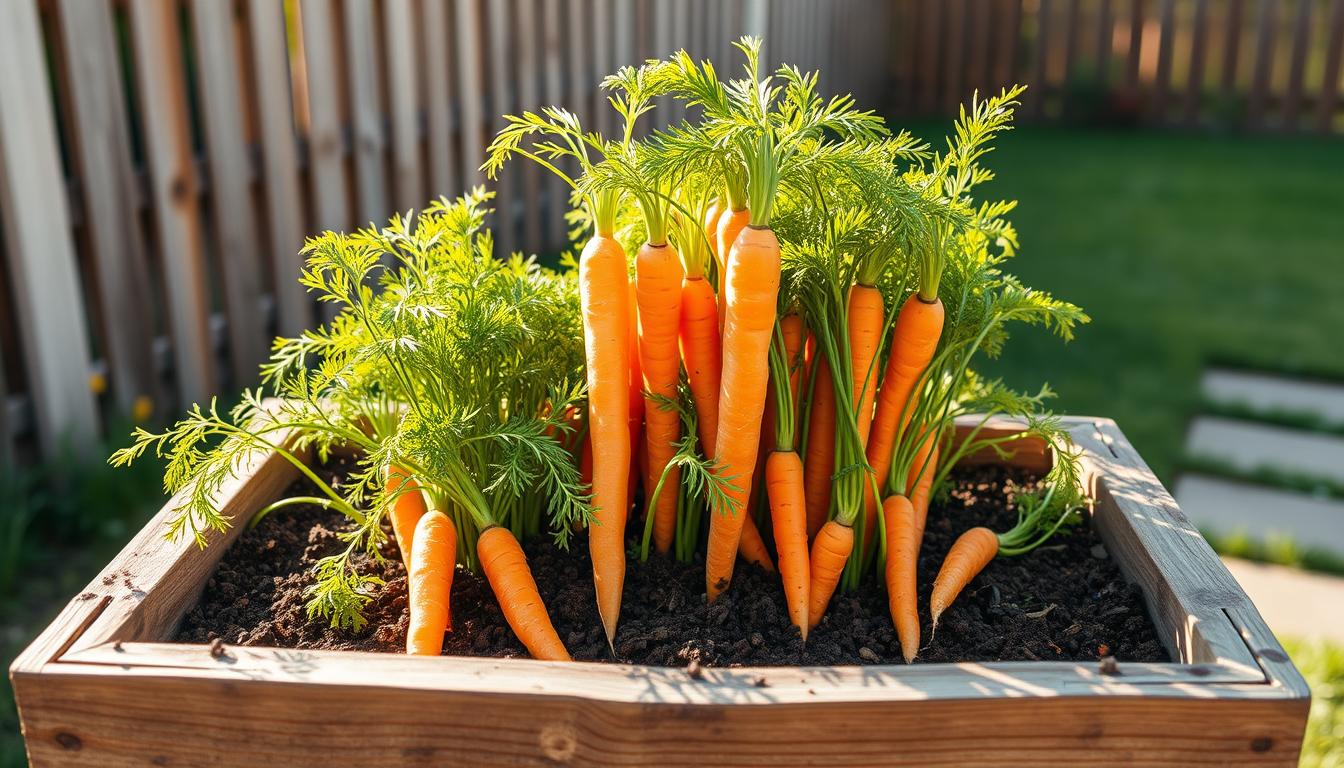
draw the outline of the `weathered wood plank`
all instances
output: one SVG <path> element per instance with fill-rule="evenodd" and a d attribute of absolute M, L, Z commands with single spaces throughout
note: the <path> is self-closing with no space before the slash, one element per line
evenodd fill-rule
<path fill-rule="evenodd" d="M 1256 44 L 1253 75 L 1250 92 L 1247 101 L 1247 110 L 1246 123 L 1249 128 L 1256 129 L 1262 127 L 1268 102 L 1270 97 L 1271 79 L 1278 20 L 1277 16 L 1278 0 L 1261 0 L 1256 18 Z"/>
<path fill-rule="evenodd" d="M 998 32 L 995 45 L 994 86 L 995 90 L 1007 87 L 1013 83 L 1016 77 L 1017 65 L 1017 50 L 1020 38 L 1020 28 L 1022 13 L 1021 0 L 1000 0 L 998 4 L 999 12 Z"/>
<path fill-rule="evenodd" d="M 963 101 L 965 93 L 963 79 L 964 51 L 966 36 L 966 0 L 949 0 L 944 4 L 946 21 L 943 40 L 944 59 L 942 64 L 943 82 L 941 105 L 943 112 L 947 114 L 955 114 L 958 105 Z"/>
<path fill-rule="evenodd" d="M 1319 133 L 1327 134 L 1332 132 L 1340 85 L 1341 62 L 1344 57 L 1344 0 L 1333 0 L 1327 32 L 1328 45 L 1323 75 L 1322 89 L 1318 97 L 1315 119 L 1316 129 Z"/>
<path fill-rule="evenodd" d="M 490 119 L 487 123 L 490 137 L 502 124 L 499 115 L 513 113 L 515 106 L 511 72 L 511 59 L 515 52 L 511 49 L 510 38 L 512 27 L 509 9 L 509 0 L 487 0 L 488 10 L 489 72 L 490 78 Z M 495 252 L 504 256 L 514 251 L 519 245 L 517 234 L 517 210 L 519 162 L 511 162 L 501 169 L 495 187 L 498 193 L 494 218 Z"/>
<path fill-rule="evenodd" d="M 1175 0 L 1162 0 L 1159 16 L 1159 35 L 1157 69 L 1154 86 L 1152 114 L 1154 120 L 1160 123 L 1166 121 L 1167 101 L 1171 84 L 1175 29 Z"/>
<path fill-rule="evenodd" d="M 538 111 L 542 106 L 540 93 L 544 74 L 539 68 L 541 44 L 537 20 L 539 16 L 536 0 L 513 0 L 513 17 L 518 21 L 515 31 L 517 74 L 515 92 L 519 94 L 518 111 Z M 542 246 L 541 218 L 542 168 L 536 163 L 528 161 L 521 164 L 523 237 L 522 246 L 527 253 L 538 253 Z"/>
<path fill-rule="evenodd" d="M 251 195 L 249 150 L 243 134 L 243 90 L 240 84 L 241 71 L 235 41 L 233 5 L 212 0 L 191 0 L 191 12 L 206 153 L 214 224 L 212 230 L 220 262 L 228 324 L 228 349 L 234 385 L 250 385 L 256 379 L 258 368 L 268 357 L 269 341 L 260 304 L 262 285 L 257 243 L 261 237 Z"/>
<path fill-rule="evenodd" d="M 1199 123 L 1204 85 L 1206 52 L 1208 35 L 1208 0 L 1196 0 L 1192 34 L 1190 62 L 1184 99 L 1183 120 L 1187 126 L 1195 126 Z"/>
<path fill-rule="evenodd" d="M 334 672 L 327 653 L 236 650 L 209 669 L 53 663 L 51 675 L 16 674 L 16 688 L 29 713 L 26 729 L 34 765 L 113 766 L 186 762 L 211 753 L 219 764 L 329 766 L 333 753 L 356 765 L 403 765 L 412 760 L 439 765 L 705 765 L 705 723 L 714 723 L 714 765 L 873 765 L 899 757 L 904 764 L 927 766 L 1080 764 L 1172 766 L 1246 764 L 1291 766 L 1296 762 L 1307 701 L 1269 698 L 1218 699 L 1222 686 L 1166 685 L 1154 696 L 1138 692 L 1100 695 L 1107 687 L 1126 687 L 1096 676 L 1067 693 L 1036 685 L 1029 670 L 981 664 L 965 671 L 961 696 L 919 696 L 918 668 L 886 671 L 872 668 L 766 671 L 767 688 L 754 685 L 753 670 L 706 670 L 703 680 L 691 681 L 683 671 L 466 659 L 405 659 L 406 672 L 383 675 L 384 661 L 355 653 Z M 376 706 L 381 715 L 349 728 L 349 701 L 357 699 Z M 975 723 L 975 728 L 929 729 L 930 722 Z M 859 721 L 882 723 L 882 728 L 847 728 Z M 482 682 L 505 693 L 483 697 Z M 205 648 L 191 646 L 195 656 L 209 658 Z M 393 678 L 396 685 L 370 685 Z"/>
<path fill-rule="evenodd" d="M 384 47 L 388 63 L 388 89 L 391 122 L 392 168 L 395 212 L 404 213 L 411 209 L 420 209 L 428 202 L 425 198 L 425 186 L 420 136 L 420 81 L 428 67 L 421 65 L 417 53 L 420 43 L 415 16 L 416 7 L 412 0 L 397 0 L 382 5 L 385 20 Z M 441 40 L 433 40 L 430 47 L 441 48 Z"/>
<path fill-rule="evenodd" d="M 1126 74 L 1126 82 L 1131 91 L 1137 91 L 1140 86 L 1140 69 L 1142 49 L 1142 41 L 1144 29 L 1144 10 L 1145 0 L 1131 0 L 1130 35 Z"/>
<path fill-rule="evenodd" d="M 919 114 L 928 114 L 933 112 L 937 104 L 938 85 L 939 81 L 938 42 L 942 27 L 943 3 L 923 3 L 921 9 L 920 57 L 916 91 L 918 95 L 916 102 Z"/>
<path fill-rule="evenodd" d="M 542 0 L 544 65 L 545 77 L 545 105 L 562 105 L 564 98 L 564 75 L 565 71 L 563 29 L 564 17 L 562 13 L 561 0 Z M 547 200 L 545 236 L 547 249 L 558 249 L 567 244 L 566 222 L 564 216 L 568 209 L 568 185 L 550 173 L 546 173 L 546 192 Z M 652 56 L 652 51 L 646 51 L 644 56 Z"/>
<path fill-rule="evenodd" d="M 1024 97 L 1029 114 L 1039 119 L 1044 113 L 1044 105 L 1051 88 L 1049 80 L 1050 74 L 1048 63 L 1051 49 L 1050 41 L 1053 34 L 1051 19 L 1051 0 L 1040 0 L 1037 15 L 1037 38 L 1035 42 L 1035 50 L 1032 75 L 1028 90 Z"/>
<path fill-rule="evenodd" d="M 277 333 L 295 337 L 312 324 L 314 303 L 297 280 L 303 262 L 299 252 L 303 242 L 305 226 L 298 165 L 290 69 L 283 7 L 269 0 L 249 0 L 248 16 L 255 81 L 253 85 L 257 106 L 256 110 L 260 136 L 265 197 L 268 210 L 267 229 L 274 277 Z"/>
<path fill-rule="evenodd" d="M 198 199 L 198 182 L 192 158 L 185 75 L 181 62 L 181 50 L 175 5 L 169 0 L 131 0 L 130 9 L 140 110 L 158 241 L 164 270 L 178 394 L 183 403 L 201 402 L 216 392 L 217 384 L 209 330 L 210 307 L 206 291 L 205 258 Z"/>
<path fill-rule="evenodd" d="M 1283 130 L 1291 132 L 1296 130 L 1303 97 L 1304 73 L 1310 40 L 1313 0 L 1298 0 L 1293 30 L 1287 88 L 1283 108 Z"/>
<path fill-rule="evenodd" d="M 336 55 L 337 40 L 335 11 L 331 0 L 303 0 L 300 6 L 302 14 L 302 44 L 307 77 L 306 82 L 309 108 L 308 173 L 315 220 L 313 224 L 317 232 L 346 229 L 352 219 L 343 153 L 340 85 L 332 74 L 339 71 Z"/>
<path fill-rule="evenodd" d="M 357 223 L 361 226 L 368 224 L 382 225 L 393 211 L 389 202 L 385 159 L 388 147 L 384 124 L 382 97 L 383 70 L 376 46 L 375 24 L 372 0 L 343 0 L 343 54 L 346 60 L 345 71 L 348 77 L 350 119 L 353 137 L 354 175 L 357 203 Z"/>
<path fill-rule="evenodd" d="M 441 196 L 454 197 L 464 191 L 459 175 L 457 155 L 454 144 L 454 136 L 457 129 L 452 96 L 455 71 L 452 53 L 452 24 L 449 16 L 451 8 L 447 3 L 434 0 L 423 4 L 424 21 L 421 30 L 420 44 L 424 54 L 429 156 L 429 199 Z"/>
<path fill-rule="evenodd" d="M 1256 669 L 1255 661 L 1222 611 L 1250 602 L 1194 525 L 1181 513 L 1173 498 L 1154 476 L 1126 438 L 1110 420 L 1097 420 L 1094 425 L 1081 424 L 1071 430 L 1075 442 L 1089 450 L 1084 460 L 1093 483 L 1097 509 L 1093 516 L 1099 533 L 1126 575 L 1141 586 L 1149 599 L 1150 612 L 1164 640 L 1179 649 L 1179 657 L 1190 662 Z"/>
<path fill-rule="evenodd" d="M 146 249 L 135 206 L 136 190 L 122 78 L 116 48 L 111 5 L 61 0 L 58 14 L 70 90 L 72 158 L 77 164 L 102 316 L 94 322 L 106 344 L 107 363 L 116 404 L 125 413 L 131 413 L 142 396 L 158 403 L 162 393 L 148 340 L 156 334 L 148 311 L 153 302 Z"/>
<path fill-rule="evenodd" d="M 480 170 L 488 142 L 485 132 L 485 111 L 482 99 L 485 92 L 481 40 L 485 32 L 477 0 L 454 0 L 455 37 L 458 56 L 457 69 L 460 99 L 463 171 L 464 186 L 469 187 L 483 182 L 486 178 Z"/>

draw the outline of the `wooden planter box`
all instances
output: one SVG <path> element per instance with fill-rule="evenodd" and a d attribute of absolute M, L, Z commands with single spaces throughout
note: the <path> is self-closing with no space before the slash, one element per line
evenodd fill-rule
<path fill-rule="evenodd" d="M 915 765 L 1249 764 L 1296 766 L 1309 706 L 1308 688 L 1248 598 L 1110 419 L 1071 418 L 1069 426 L 1086 459 L 1084 481 L 1095 499 L 1094 524 L 1128 577 L 1141 587 L 1161 637 L 1177 664 L 1120 663 L 1118 675 L 1103 675 L 1095 663 L 1021 662 L 845 667 L 707 669 L 699 680 L 681 670 L 655 667 L 233 647 L 216 658 L 207 646 L 167 643 L 241 525 L 236 525 L 206 549 L 164 540 L 162 511 L 12 665 L 11 672 L 29 755 L 34 765 L 240 765 L 255 766 L 410 765 L 850 765 L 904 762 Z M 279 456 L 261 454 L 225 492 L 224 509 L 237 523 L 277 495 L 296 474 Z M 1022 447 L 1012 463 L 1044 470 L 1052 459 L 1041 445 Z"/>

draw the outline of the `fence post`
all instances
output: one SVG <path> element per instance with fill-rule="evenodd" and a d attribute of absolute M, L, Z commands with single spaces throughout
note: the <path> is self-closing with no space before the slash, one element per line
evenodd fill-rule
<path fill-rule="evenodd" d="M 96 277 L 101 318 L 94 320 L 106 345 L 107 368 L 116 404 L 129 415 L 144 398 L 157 405 L 163 393 L 149 340 L 155 333 L 150 312 L 154 300 L 145 245 L 135 204 L 136 190 L 123 84 L 110 3 L 61 0 L 57 7 L 69 91 L 71 158 L 81 183 L 85 225 Z"/>
<path fill-rule="evenodd" d="M 0 0 L 0 149 L 0 209 L 4 214 L 7 245 L 30 388 L 43 452 L 52 457 L 64 438 L 69 438 L 76 452 L 91 453 L 98 433 L 96 408 L 89 384 L 89 348 L 66 197 L 56 143 L 56 132 L 36 4 L 30 0 Z"/>

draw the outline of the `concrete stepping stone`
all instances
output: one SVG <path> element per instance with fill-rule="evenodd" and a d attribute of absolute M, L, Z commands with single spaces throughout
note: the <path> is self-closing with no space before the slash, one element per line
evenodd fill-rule
<path fill-rule="evenodd" d="M 1186 452 L 1193 457 L 1224 462 L 1234 468 L 1247 472 L 1266 468 L 1299 475 L 1307 475 L 1344 483 L 1344 436 L 1317 433 L 1221 417 L 1202 416 L 1195 419 L 1188 434 Z"/>
<path fill-rule="evenodd" d="M 1313 415 L 1328 423 L 1344 425 L 1344 385 L 1315 380 L 1291 378 L 1272 374 L 1213 368 L 1205 371 L 1201 383 L 1202 392 L 1212 401 L 1220 404 L 1245 407 L 1263 413 L 1281 412 Z"/>
<path fill-rule="evenodd" d="M 1221 534 L 1244 533 L 1252 539 L 1261 541 L 1276 536 L 1286 536 L 1300 547 L 1320 548 L 1344 555 L 1344 501 L 1195 474 L 1183 474 L 1177 479 L 1173 495 L 1184 514 L 1201 529 Z"/>
<path fill-rule="evenodd" d="M 1278 637 L 1319 638 L 1344 643 L 1344 610 L 1338 610 L 1344 603 L 1344 578 L 1322 574 L 1305 572 L 1285 566 L 1257 563 L 1224 556 L 1223 561 L 1254 603 L 1268 625 Z"/>

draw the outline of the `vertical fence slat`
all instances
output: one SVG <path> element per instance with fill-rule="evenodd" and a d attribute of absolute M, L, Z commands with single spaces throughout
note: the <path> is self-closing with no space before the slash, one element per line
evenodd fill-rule
<path fill-rule="evenodd" d="M 1224 10 L 1226 22 L 1221 77 L 1221 88 L 1227 94 L 1231 94 L 1235 91 L 1238 68 L 1241 38 L 1241 28 L 1243 12 L 1243 0 L 1228 0 Z"/>
<path fill-rule="evenodd" d="M 463 173 L 464 186 L 473 186 L 484 181 L 484 175 L 479 169 L 484 160 L 484 152 L 486 147 L 483 98 L 485 89 L 480 41 L 483 30 L 478 0 L 455 0 L 454 11 L 460 102 Z"/>
<path fill-rule="evenodd" d="M 1069 0 L 1065 21 L 1065 36 L 1063 66 L 1061 75 L 1062 97 L 1066 110 L 1070 82 L 1078 56 L 1079 45 L 1080 7 L 1080 0 Z"/>
<path fill-rule="evenodd" d="M 353 133 L 353 148 L 359 224 L 383 224 L 393 210 L 389 204 L 385 162 L 388 142 L 385 136 L 381 89 L 383 74 L 376 47 L 375 25 L 372 0 L 343 0 L 344 22 L 344 51 L 347 61 L 346 71 L 349 79 L 350 116 Z"/>
<path fill-rule="evenodd" d="M 920 36 L 920 44 L 919 71 L 917 81 L 917 108 L 920 114 L 928 114 L 934 111 L 937 101 L 937 88 L 939 71 L 938 56 L 938 44 L 943 8 L 942 3 L 923 3 L 921 9 L 922 30 Z"/>
<path fill-rule="evenodd" d="M 315 221 L 314 226 L 317 231 L 338 230 L 347 228 L 351 214 L 342 147 L 341 102 L 337 73 L 335 12 L 331 0 L 302 0 L 302 35 L 309 104 L 308 169 Z"/>
<path fill-rule="evenodd" d="M 587 85 L 593 106 L 593 115 L 594 125 L 606 135 L 611 135 L 616 125 L 616 114 L 607 104 L 605 92 L 597 85 L 599 80 L 614 71 L 612 64 L 612 47 L 611 32 L 612 2 L 626 2 L 626 0 L 592 0 L 592 14 L 588 19 L 591 53 L 593 57 L 593 75 Z M 677 14 L 683 24 L 684 30 L 685 12 Z M 683 34 L 678 41 L 679 45 L 685 45 L 685 37 Z"/>
<path fill-rule="evenodd" d="M 1000 0 L 1000 22 L 998 26 L 996 38 L 995 73 L 994 78 L 996 88 L 1004 88 L 1012 84 L 1016 77 L 1017 53 L 1020 37 L 1020 28 L 1022 11 L 1021 0 Z"/>
<path fill-rule="evenodd" d="M 294 337 L 310 325 L 313 317 L 312 301 L 297 279 L 302 262 L 299 252 L 305 236 L 295 138 L 293 104 L 290 87 L 291 77 L 287 54 L 283 7 L 269 0 L 249 0 L 248 15 L 252 46 L 258 119 L 261 143 L 269 241 L 274 275 L 277 333 Z"/>
<path fill-rule="evenodd" d="M 1208 0 L 1196 0 L 1192 35 L 1190 60 L 1184 104 L 1183 122 L 1192 127 L 1198 124 L 1204 86 L 1205 63 L 1208 33 Z"/>
<path fill-rule="evenodd" d="M 1293 34 L 1288 84 L 1283 110 L 1283 129 L 1290 132 L 1296 129 L 1301 105 L 1305 66 L 1308 48 L 1310 44 L 1311 8 L 1315 0 L 1298 0 Z"/>
<path fill-rule="evenodd" d="M 539 53 L 540 45 L 535 0 L 514 0 L 514 17 L 519 22 L 516 29 L 517 41 L 517 82 L 516 91 L 519 95 L 518 111 L 534 111 L 540 109 L 540 86 Z M 541 251 L 541 215 L 540 197 L 542 182 L 541 173 L 543 169 L 537 163 L 527 162 L 521 165 L 524 207 L 523 212 L 523 247 L 529 254 Z"/>
<path fill-rule="evenodd" d="M 0 5 L 0 93 L 5 101 L 0 113 L 0 210 L 3 214 L 11 271 L 29 383 L 45 454 L 55 456 L 60 438 L 69 437 L 76 451 L 89 455 L 98 432 L 94 399 L 88 386 L 89 350 L 66 199 L 59 162 L 53 106 L 49 96 L 39 23 L 34 3 L 23 0 L 1 0 Z"/>
<path fill-rule="evenodd" d="M 425 62 L 426 106 L 428 130 L 430 199 L 445 196 L 451 198 L 463 192 L 457 169 L 457 161 L 453 138 L 457 126 L 454 119 L 452 100 L 452 80 L 454 69 L 451 53 L 455 46 L 451 44 L 449 13 L 450 7 L 439 0 L 432 0 L 423 5 L 424 16 L 421 41 Z"/>
<path fill-rule="evenodd" d="M 490 106 L 488 128 L 490 136 L 501 124 L 499 116 L 513 112 L 512 85 L 510 75 L 510 59 L 513 53 L 509 42 L 511 23 L 507 0 L 488 0 L 488 26 L 490 85 Z M 519 246 L 516 231 L 517 217 L 515 208 L 518 162 L 513 162 L 501 169 L 495 187 L 497 191 L 494 233 L 497 254 L 511 254 Z"/>
<path fill-rule="evenodd" d="M 423 163 L 420 150 L 419 109 L 419 79 L 424 68 L 417 63 L 417 36 L 415 32 L 414 5 L 408 0 L 399 0 L 381 5 L 385 13 L 385 48 L 388 64 L 388 84 L 392 142 L 392 163 L 395 210 L 401 213 L 424 205 Z M 384 211 L 385 218 L 390 211 Z"/>
<path fill-rule="evenodd" d="M 1140 70 L 1144 24 L 1144 0 L 1131 0 L 1130 34 L 1126 82 L 1131 90 L 1137 90 L 1140 85 Z"/>
<path fill-rule="evenodd" d="M 563 78 L 565 63 L 563 59 L 562 28 L 563 20 L 561 0 L 542 0 L 544 64 L 545 72 L 545 105 L 561 105 L 564 99 L 564 82 Z M 553 174 L 546 173 L 548 203 L 545 233 L 548 248 L 560 248 L 567 244 L 565 214 L 568 207 L 568 186 Z"/>
<path fill-rule="evenodd" d="M 123 85 L 115 44 L 116 39 L 110 4 L 63 0 L 60 4 L 60 27 L 69 76 L 73 154 L 78 167 L 102 314 L 98 322 L 106 347 L 107 365 L 116 402 L 124 412 L 130 413 L 141 395 L 157 401 L 161 394 L 149 340 L 155 333 L 148 310 L 153 300 L 144 241 L 134 204 L 136 193 Z M 0 397 L 0 411 L 6 410 Z"/>
<path fill-rule="evenodd" d="M 1109 82 L 1113 47 L 1114 21 L 1111 8 L 1111 0 L 1100 0 L 1097 10 L 1096 71 L 1096 76 L 1098 84 L 1103 87 Z"/>
<path fill-rule="evenodd" d="M 1325 63 L 1322 90 L 1318 99 L 1315 122 L 1317 131 L 1323 134 L 1331 133 L 1338 96 L 1342 60 L 1344 52 L 1344 0 L 1333 0 L 1327 32 L 1328 46 Z"/>
<path fill-rule="evenodd" d="M 1153 119 L 1159 122 L 1164 122 L 1166 117 L 1166 104 L 1170 87 L 1175 30 L 1175 0 L 1163 0 L 1159 16 L 1159 37 L 1158 58 L 1153 100 Z"/>
<path fill-rule="evenodd" d="M 205 262 L 198 202 L 198 183 L 193 166 L 185 77 L 175 7 L 171 0 L 133 0 L 130 5 L 138 90 L 159 248 L 162 256 L 174 355 L 174 370 L 179 396 L 184 403 L 203 401 L 217 391 L 209 328 L 209 306 L 205 283 Z"/>
<path fill-rule="evenodd" d="M 945 113 L 951 114 L 955 111 L 963 96 L 963 54 L 966 24 L 966 13 L 965 0 L 948 0 L 945 4 L 945 18 L 946 22 L 943 39 L 945 58 L 943 62 L 944 80 L 942 99 L 942 107 Z"/>
<path fill-rule="evenodd" d="M 992 9 L 992 0 L 968 0 L 970 5 L 969 16 L 970 26 L 968 50 L 969 54 L 963 97 L 972 90 L 977 90 L 983 94 L 990 88 L 989 57 L 991 43 L 990 36 L 990 28 Z"/>
<path fill-rule="evenodd" d="M 193 0 L 191 6 L 198 78 L 214 225 L 212 231 L 219 255 L 228 321 L 229 357 L 235 385 L 249 385 L 256 376 L 258 367 L 266 358 L 269 345 L 258 301 L 263 291 L 256 244 L 260 237 L 250 191 L 250 160 L 242 125 L 243 106 L 238 55 L 235 46 L 232 5 L 214 0 Z"/>
<path fill-rule="evenodd" d="M 1262 125 L 1270 88 L 1276 33 L 1278 0 L 1261 0 L 1257 17 L 1257 37 L 1252 84 L 1247 107 L 1247 126 L 1253 129 L 1258 128 Z"/>
<path fill-rule="evenodd" d="M 1049 72 L 1048 63 L 1050 47 L 1049 39 L 1052 33 L 1050 21 L 1051 11 L 1051 0 L 1039 0 L 1037 16 L 1037 38 L 1035 47 L 1033 69 L 1029 90 L 1027 92 L 1027 105 L 1033 117 L 1040 118 L 1044 112 L 1044 106 L 1049 90 Z"/>

